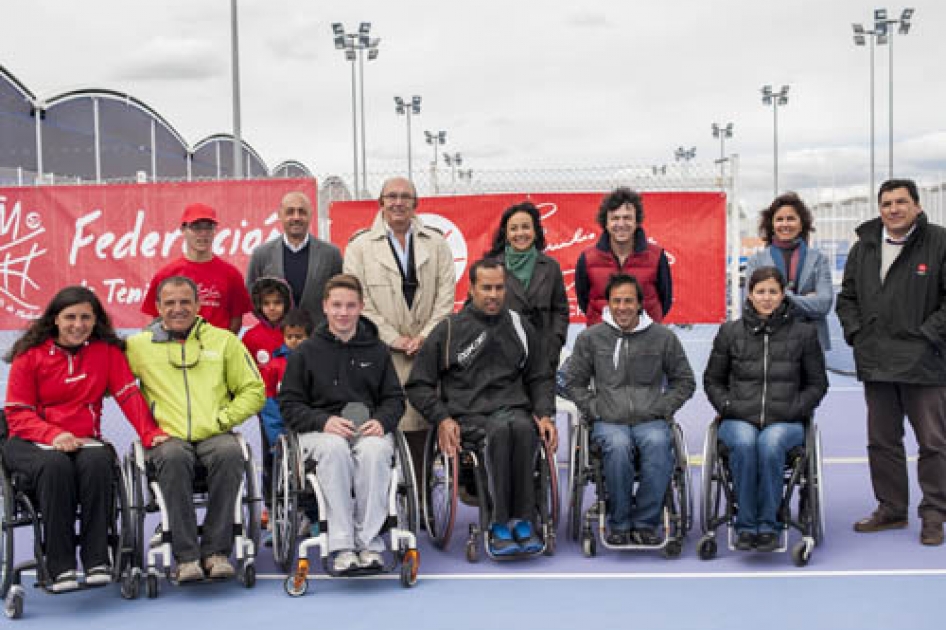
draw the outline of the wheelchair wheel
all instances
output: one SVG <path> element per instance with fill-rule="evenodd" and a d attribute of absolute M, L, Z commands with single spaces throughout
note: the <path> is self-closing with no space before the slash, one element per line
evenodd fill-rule
<path fill-rule="evenodd" d="M 124 458 L 123 466 L 130 516 L 130 524 L 132 528 L 132 539 L 133 547 L 131 555 L 131 572 L 136 576 L 140 576 L 141 570 L 144 565 L 144 555 L 148 545 L 144 531 L 144 527 L 146 512 L 144 501 L 144 475 L 137 465 L 134 450 Z"/>
<path fill-rule="evenodd" d="M 159 589 L 158 576 L 153 574 L 148 574 L 146 580 L 146 594 L 148 599 L 154 599 L 158 597 Z"/>
<path fill-rule="evenodd" d="M 718 435 L 718 420 L 714 420 L 708 427 L 704 443 L 701 482 L 701 531 L 705 535 L 715 531 L 715 523 L 718 504 L 716 470 L 718 459 L 717 443 Z M 713 553 L 710 557 L 715 556 L 715 548 Z"/>
<path fill-rule="evenodd" d="M 18 587 L 8 593 L 4 600 L 4 613 L 7 618 L 12 619 L 17 619 L 22 616 L 24 604 L 24 594 L 21 587 Z"/>
<path fill-rule="evenodd" d="M 12 528 L 8 527 L 14 521 L 16 510 L 16 499 L 12 485 L 5 466 L 0 461 L 0 516 L 3 520 L 0 529 L 0 598 L 5 598 L 11 586 L 14 561 L 14 533 Z"/>
<path fill-rule="evenodd" d="M 544 514 L 540 515 L 548 527 L 549 535 L 554 536 L 557 531 L 560 516 L 559 479 L 556 456 L 543 440 L 541 451 L 541 466 L 540 477 L 542 484 Z"/>
<path fill-rule="evenodd" d="M 816 545 L 821 545 L 824 539 L 825 531 L 824 489 L 823 460 L 821 437 L 816 425 L 813 425 L 811 431 L 813 448 L 808 460 L 808 480 L 812 529 L 812 536 Z"/>
<path fill-rule="evenodd" d="M 425 452 L 424 483 L 424 512 L 428 534 L 437 548 L 444 549 L 448 545 L 453 531 L 457 508 L 458 463 L 456 457 L 450 458 L 441 453 L 436 443 L 436 429 L 431 429 L 428 434 Z"/>
<path fill-rule="evenodd" d="M 397 455 L 398 473 L 398 483 L 396 491 L 396 504 L 398 523 L 398 527 L 405 529 L 416 535 L 419 528 L 419 512 L 417 492 L 415 485 L 414 467 L 406 440 L 401 431 L 396 431 L 394 436 Z"/>
<path fill-rule="evenodd" d="M 419 565 L 419 553 L 415 550 L 409 550 L 404 553 L 401 561 L 400 574 L 400 580 L 402 587 L 409 588 L 416 584 Z"/>
<path fill-rule="evenodd" d="M 260 482 L 258 472 L 250 445 L 246 444 L 247 457 L 244 463 L 244 494 L 242 498 L 242 518 L 245 535 L 253 544 L 254 555 L 258 555 L 261 541 L 261 526 L 262 498 L 259 486 Z"/>
<path fill-rule="evenodd" d="M 298 494 L 299 488 L 297 452 L 292 448 L 289 436 L 282 435 L 276 443 L 273 461 L 271 503 L 272 501 L 272 516 L 270 523 L 272 534 L 272 545 L 274 560 L 283 572 L 288 574 L 292 569 L 297 543 L 299 514 L 298 503 Z"/>
<path fill-rule="evenodd" d="M 583 513 L 582 512 L 584 490 L 585 486 L 581 447 L 582 441 L 581 432 L 585 430 L 580 424 L 570 434 L 570 440 L 569 451 L 570 455 L 569 468 L 569 494 L 567 510 L 567 536 L 573 541 L 578 541 L 581 531 Z"/>
<path fill-rule="evenodd" d="M 120 583 L 120 591 L 123 598 L 128 599 L 135 599 L 138 595 L 138 564 L 141 556 L 137 555 L 138 545 L 136 537 L 137 521 L 134 517 L 130 503 L 128 483 L 123 466 L 117 463 L 114 467 L 113 507 L 112 524 L 114 528 L 112 534 L 115 544 L 112 551 L 113 563 L 113 581 Z"/>
<path fill-rule="evenodd" d="M 685 438 L 681 426 L 674 421 L 671 425 L 676 463 L 671 483 L 673 494 L 671 499 L 674 508 L 672 512 L 676 527 L 673 538 L 682 543 L 692 526 L 692 518 L 693 502 L 691 489 L 692 485 L 689 467 L 689 456 Z M 671 556 L 675 557 L 679 555 L 679 551 Z"/>

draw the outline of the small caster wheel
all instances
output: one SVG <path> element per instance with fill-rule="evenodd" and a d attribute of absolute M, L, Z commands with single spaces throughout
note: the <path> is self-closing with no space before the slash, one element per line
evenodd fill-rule
<path fill-rule="evenodd" d="M 9 593 L 4 604 L 4 613 L 8 619 L 17 619 L 22 616 L 24 601 L 23 593 L 17 590 L 14 590 Z"/>
<path fill-rule="evenodd" d="M 546 536 L 545 545 L 543 553 L 547 556 L 554 556 L 556 549 L 556 538 L 554 534 L 550 534 Z"/>
<path fill-rule="evenodd" d="M 287 594 L 292 597 L 300 597 L 306 594 L 309 584 L 308 579 L 304 578 L 298 579 L 294 576 L 288 576 L 284 583 L 284 589 Z"/>
<path fill-rule="evenodd" d="M 136 574 L 130 573 L 122 577 L 121 586 L 121 595 L 124 599 L 133 600 L 138 598 L 140 591 L 140 576 Z"/>
<path fill-rule="evenodd" d="M 157 598 L 159 590 L 158 580 L 158 576 L 149 574 L 146 579 L 146 592 L 147 598 L 152 599 Z"/>
<path fill-rule="evenodd" d="M 807 565 L 810 559 L 811 553 L 811 546 L 803 540 L 797 543 L 792 549 L 791 555 L 794 564 L 798 567 L 803 567 Z"/>
<path fill-rule="evenodd" d="M 248 564 L 244 569 L 242 579 L 242 583 L 244 587 L 248 589 L 254 587 L 256 583 L 256 570 L 254 564 Z"/>
<path fill-rule="evenodd" d="M 478 560 L 478 552 L 477 545 L 475 540 L 469 540 L 466 544 L 465 554 L 468 562 L 472 563 L 476 563 Z"/>
<path fill-rule="evenodd" d="M 582 551 L 585 556 L 589 558 L 596 556 L 596 542 L 594 537 L 590 534 L 586 533 L 582 538 Z"/>
<path fill-rule="evenodd" d="M 678 558 L 682 554 L 683 544 L 681 540 L 677 539 L 672 539 L 667 541 L 667 543 L 663 549 L 663 554 L 665 558 L 672 559 Z"/>
<path fill-rule="evenodd" d="M 400 580 L 402 587 L 409 588 L 416 584 L 419 565 L 419 553 L 415 550 L 408 550 L 404 555 L 400 569 Z"/>
<path fill-rule="evenodd" d="M 717 551 L 717 543 L 714 537 L 704 537 L 699 541 L 698 548 L 698 555 L 701 560 L 710 560 L 716 557 Z"/>

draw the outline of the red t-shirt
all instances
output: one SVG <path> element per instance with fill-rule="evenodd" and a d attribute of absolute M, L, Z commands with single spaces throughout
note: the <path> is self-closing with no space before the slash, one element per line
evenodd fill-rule
<path fill-rule="evenodd" d="M 152 279 L 141 307 L 141 312 L 154 317 L 158 316 L 156 305 L 156 290 L 161 281 L 172 276 L 184 276 L 194 281 L 198 287 L 201 307 L 199 313 L 210 324 L 223 329 L 229 329 L 231 319 L 252 311 L 252 303 L 244 282 L 243 276 L 237 268 L 215 256 L 208 262 L 194 262 L 182 257 L 170 263 L 158 271 Z"/>

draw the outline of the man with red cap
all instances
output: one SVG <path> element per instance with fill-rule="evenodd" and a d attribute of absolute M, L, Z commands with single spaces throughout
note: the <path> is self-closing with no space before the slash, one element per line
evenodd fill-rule
<path fill-rule="evenodd" d="M 159 270 L 152 279 L 141 307 L 143 313 L 157 317 L 155 290 L 162 280 L 174 276 L 186 276 L 197 284 L 199 291 L 200 315 L 211 325 L 236 333 L 241 329 L 243 315 L 253 309 L 242 275 L 238 269 L 213 254 L 213 240 L 218 221 L 216 211 L 203 203 L 193 203 L 186 207 L 181 219 L 181 229 L 186 245 L 185 254 Z"/>

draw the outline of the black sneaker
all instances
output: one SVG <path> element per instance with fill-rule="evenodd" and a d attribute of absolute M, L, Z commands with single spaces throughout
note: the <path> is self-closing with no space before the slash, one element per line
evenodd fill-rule
<path fill-rule="evenodd" d="M 750 551 L 757 545 L 757 535 L 753 532 L 747 531 L 743 531 L 738 533 L 737 539 L 735 543 L 735 548 L 740 551 Z"/>
<path fill-rule="evenodd" d="M 617 546 L 623 546 L 629 544 L 631 537 L 631 532 L 624 530 L 611 530 L 607 535 L 605 539 L 608 545 Z"/>
<path fill-rule="evenodd" d="M 633 536 L 633 540 L 636 544 L 646 546 L 657 546 L 661 543 L 661 539 L 652 528 L 646 528 L 635 529 L 632 535 Z"/>
<path fill-rule="evenodd" d="M 760 552 L 773 552 L 779 547 L 779 539 L 777 534 L 773 532 L 764 532 L 757 535 L 756 540 L 756 550 Z"/>

